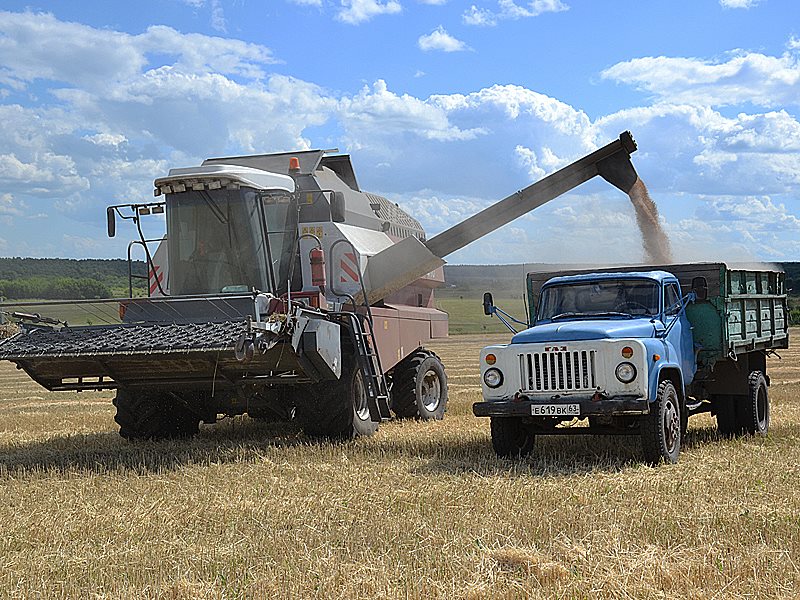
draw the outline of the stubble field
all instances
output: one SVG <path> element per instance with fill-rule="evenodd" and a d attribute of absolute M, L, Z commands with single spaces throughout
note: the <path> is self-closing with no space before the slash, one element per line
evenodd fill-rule
<path fill-rule="evenodd" d="M 432 346 L 444 360 L 450 381 L 450 403 L 446 419 L 437 423 L 393 422 L 382 425 L 376 437 L 339 445 L 313 443 L 290 425 L 265 424 L 238 417 L 204 429 L 190 441 L 128 444 L 117 436 L 109 393 L 48 393 L 6 363 L 0 364 L 0 595 L 7 597 L 74 598 L 589 598 L 795 598 L 800 592 L 800 334 L 793 331 L 793 349 L 770 361 L 772 422 L 769 438 L 718 439 L 711 417 L 691 419 L 687 443 L 679 464 L 654 468 L 640 464 L 636 438 L 539 438 L 535 456 L 521 462 L 496 459 L 489 444 L 488 421 L 471 416 L 471 404 L 479 398 L 477 355 L 481 345 L 506 339 L 503 335 L 454 337 Z"/>

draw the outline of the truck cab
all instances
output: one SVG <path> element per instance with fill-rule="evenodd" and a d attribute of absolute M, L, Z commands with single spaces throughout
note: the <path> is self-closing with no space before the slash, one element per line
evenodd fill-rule
<path fill-rule="evenodd" d="M 480 366 L 483 401 L 473 405 L 474 415 L 491 418 L 492 443 L 500 456 L 523 455 L 532 450 L 536 434 L 640 434 L 648 462 L 676 462 L 690 413 L 716 412 L 732 397 L 749 398 L 750 363 L 763 376 L 765 351 L 749 340 L 754 356 L 737 364 L 735 353 L 725 355 L 726 333 L 730 331 L 726 293 L 733 273 L 718 265 L 698 270 L 698 266 L 678 266 L 681 278 L 670 270 L 625 270 L 621 268 L 600 272 L 584 272 L 546 278 L 528 276 L 528 291 L 531 309 L 527 328 L 514 334 L 509 344 L 488 346 L 480 352 Z M 764 302 L 772 302 L 772 314 L 779 315 L 778 327 L 783 330 L 783 300 L 764 286 Z M 766 349 L 780 333 L 773 322 L 759 330 L 772 336 L 759 341 Z M 694 276 L 698 271 L 715 279 L 713 287 L 719 297 L 709 300 L 706 276 Z M 484 309 L 487 314 L 498 312 L 487 293 Z M 763 408 L 755 429 L 764 428 L 768 419 Z M 742 386 L 718 394 L 735 379 L 741 379 Z"/>
<path fill-rule="evenodd" d="M 681 308 L 680 288 L 676 277 L 661 271 L 580 275 L 553 278 L 543 287 L 533 326 L 514 335 L 510 344 L 486 347 L 481 353 L 482 389 L 487 402 L 510 401 L 518 411 L 524 406 L 544 415 L 548 411 L 567 411 L 564 415 L 575 416 L 618 414 L 645 414 L 662 370 L 667 369 L 681 386 L 693 378 L 694 368 L 691 328 Z M 549 402 L 568 402 L 567 407 L 548 408 Z"/>

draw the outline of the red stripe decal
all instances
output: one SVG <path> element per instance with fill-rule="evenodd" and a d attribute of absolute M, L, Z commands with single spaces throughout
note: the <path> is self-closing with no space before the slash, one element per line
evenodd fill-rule
<path fill-rule="evenodd" d="M 359 278 L 358 274 L 346 263 L 342 260 L 340 264 L 341 269 L 348 275 L 349 275 L 353 282 L 358 282 Z"/>

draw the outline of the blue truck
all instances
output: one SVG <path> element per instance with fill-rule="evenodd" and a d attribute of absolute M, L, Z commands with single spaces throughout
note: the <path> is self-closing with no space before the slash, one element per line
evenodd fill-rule
<path fill-rule="evenodd" d="M 789 345 L 787 299 L 784 273 L 768 266 L 732 266 L 722 263 L 698 263 L 531 273 L 527 276 L 528 320 L 525 329 L 515 334 L 509 344 L 487 346 L 480 353 L 483 401 L 472 405 L 475 416 L 491 418 L 491 442 L 498 456 L 517 457 L 531 453 L 537 435 L 624 434 L 640 436 L 644 459 L 651 464 L 677 462 L 690 415 L 710 413 L 715 416 L 719 432 L 724 436 L 767 435 L 770 420 L 766 356 Z M 508 322 L 510 316 L 494 305 L 491 293 L 484 294 L 484 312 Z"/>

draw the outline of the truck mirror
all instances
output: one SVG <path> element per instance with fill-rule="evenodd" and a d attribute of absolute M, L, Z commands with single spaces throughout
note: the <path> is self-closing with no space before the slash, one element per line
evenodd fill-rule
<path fill-rule="evenodd" d="M 483 302 L 484 314 L 490 316 L 494 313 L 493 299 L 493 295 L 489 292 L 485 292 L 483 296 Z"/>
<path fill-rule="evenodd" d="M 330 206 L 331 220 L 338 223 L 345 222 L 345 197 L 343 192 L 333 192 L 330 199 Z"/>
<path fill-rule="evenodd" d="M 115 235 L 116 230 L 115 213 L 115 207 L 107 207 L 107 229 L 108 237 L 113 238 Z"/>
<path fill-rule="evenodd" d="M 706 300 L 708 295 L 708 286 L 706 278 L 702 276 L 692 278 L 692 289 L 695 293 L 697 300 Z"/>

